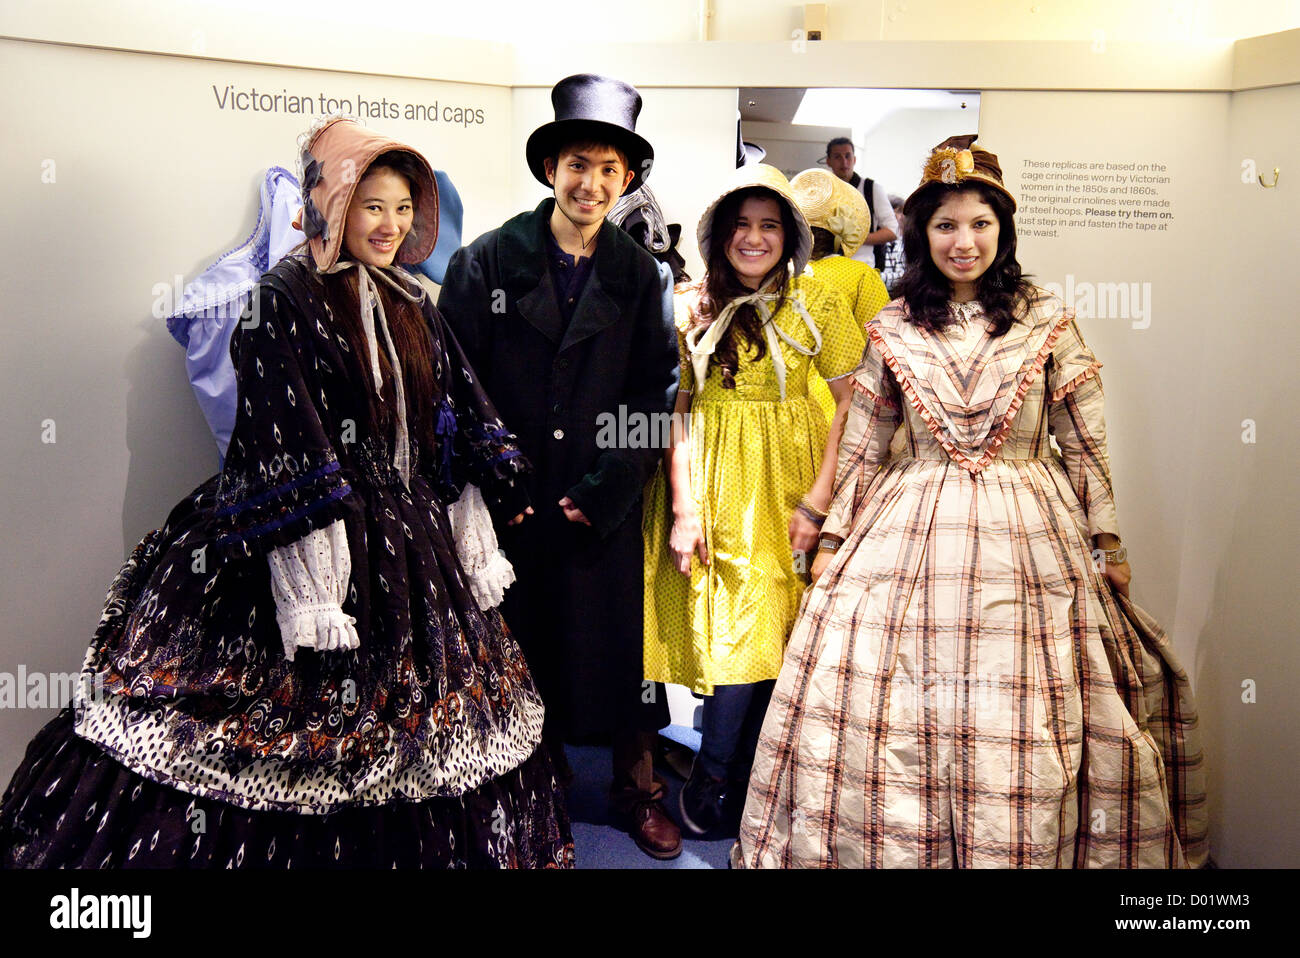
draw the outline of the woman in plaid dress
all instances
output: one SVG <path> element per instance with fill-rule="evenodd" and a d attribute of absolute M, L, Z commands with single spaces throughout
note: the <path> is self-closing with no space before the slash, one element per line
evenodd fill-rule
<path fill-rule="evenodd" d="M 838 458 L 834 501 L 823 527 L 812 587 L 796 623 L 760 739 L 733 864 L 745 867 L 1184 867 L 1204 864 L 1207 851 L 1203 774 L 1190 686 L 1161 628 L 1128 599 L 1129 568 L 1118 535 L 1106 447 L 1100 367 L 1060 300 L 1024 281 L 1015 258 L 1014 199 L 1006 192 L 997 159 L 968 137 L 954 137 L 935 149 L 906 208 L 907 272 L 898 298 L 873 320 Z M 901 423 L 908 441 L 902 455 L 888 462 L 890 438 Z"/>

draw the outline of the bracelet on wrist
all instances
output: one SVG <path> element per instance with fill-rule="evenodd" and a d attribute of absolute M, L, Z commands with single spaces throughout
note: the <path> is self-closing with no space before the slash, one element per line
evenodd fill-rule
<path fill-rule="evenodd" d="M 819 527 L 826 521 L 827 514 L 823 513 L 818 513 L 815 509 L 802 502 L 796 507 L 796 511 L 804 516 L 815 525 Z"/>
<path fill-rule="evenodd" d="M 798 511 L 815 523 L 819 525 L 823 523 L 828 516 L 828 511 L 817 508 L 811 501 L 808 495 L 805 494 L 797 507 Z"/>

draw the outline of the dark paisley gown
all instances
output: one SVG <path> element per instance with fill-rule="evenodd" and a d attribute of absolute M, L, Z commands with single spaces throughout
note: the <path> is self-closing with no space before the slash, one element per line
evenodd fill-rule
<path fill-rule="evenodd" d="M 478 485 L 495 516 L 513 516 L 527 504 L 518 475 L 528 467 L 431 303 L 422 305 L 433 340 L 437 443 L 424 450 L 412 438 L 409 486 L 392 465 L 392 438 L 375 429 L 366 394 L 366 361 L 331 318 L 319 279 L 301 257 L 290 257 L 264 276 L 231 344 L 240 392 L 237 420 L 224 470 L 186 497 L 134 550 L 113 583 L 81 677 L 85 694 L 37 735 L 0 803 L 0 864 L 11 867 L 523 867 L 572 866 L 572 837 L 560 790 L 540 739 L 543 709 L 525 661 L 498 613 L 477 608 L 453 547 L 446 506 L 468 480 Z M 291 661 L 282 646 L 266 553 L 339 520 L 344 523 L 353 569 L 343 612 L 355 617 L 359 648 L 338 651 L 299 650 Z"/>

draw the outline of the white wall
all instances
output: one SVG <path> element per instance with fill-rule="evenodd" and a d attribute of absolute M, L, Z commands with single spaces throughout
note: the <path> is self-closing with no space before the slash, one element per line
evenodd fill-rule
<path fill-rule="evenodd" d="M 829 3 L 826 40 L 945 41 L 1017 40 L 1032 41 L 1091 38 L 1097 30 L 1113 40 L 1144 40 L 1159 36 L 1171 39 L 1238 38 L 1300 26 L 1300 6 L 1292 0 L 1267 0 L 1246 4 L 1225 0 L 1194 0 L 1175 3 L 1134 4 L 1129 0 L 1090 0 L 1086 4 L 1064 0 L 1038 0 L 1033 4 L 1003 0 L 975 4 L 954 0 L 841 0 Z M 789 37 L 792 30 L 802 27 L 802 5 L 781 0 L 714 0 L 717 13 L 713 38 L 738 42 L 759 42 Z"/>
<path fill-rule="evenodd" d="M 832 0 L 825 39 L 836 41 L 1093 41 L 1098 31 L 1110 42 L 1253 37 L 1300 26 L 1300 4 L 1294 0 L 1182 0 L 1176 3 L 1134 4 L 1127 0 L 1039 0 L 1032 4 L 1002 0 L 974 4 L 961 0 Z M 592 42 L 586 35 L 575 39 L 575 23 L 598 30 L 602 42 L 615 38 L 638 43 L 675 43 L 699 39 L 701 0 L 659 0 L 651 7 L 629 0 L 612 0 L 587 15 L 528 0 L 494 0 L 489 4 L 468 4 L 460 0 L 391 0 L 383 6 L 385 17 L 403 29 L 384 31 L 384 46 L 403 46 L 411 37 L 440 36 L 564 48 L 567 57 L 579 56 Z M 181 38 L 188 50 L 196 32 L 220 42 L 228 24 L 256 18 L 268 40 L 277 40 L 281 22 L 293 36 L 355 39 L 358 9 L 354 0 L 313 0 L 308 18 L 297 0 L 122 0 L 110 6 L 83 0 L 12 0 L 6 5 L 7 35 L 24 35 L 20 28 L 35 23 L 53 24 L 63 31 L 87 30 L 102 37 L 105 28 Z M 802 5 L 784 0 L 714 0 L 709 39 L 737 43 L 785 41 L 802 25 Z"/>
<path fill-rule="evenodd" d="M 1300 194 L 1289 158 L 1300 154 L 1300 126 L 1279 119 L 1300 116 L 1300 85 L 1233 95 L 1221 148 L 1207 142 L 1207 160 L 1213 163 L 1217 225 L 1206 231 L 1202 263 L 1185 271 L 1189 290 L 1204 297 L 1194 355 L 1184 370 L 1190 401 L 1176 406 L 1196 427 L 1176 469 L 1188 478 L 1189 491 L 1183 511 L 1185 530 L 1178 571 L 1175 634 L 1196 652 L 1194 664 L 1202 721 L 1211 758 L 1210 773 L 1215 852 L 1224 866 L 1295 867 L 1300 860 L 1295 771 L 1300 765 L 1300 705 L 1294 691 L 1300 671 L 1300 604 L 1296 599 L 1300 520 L 1300 440 L 1294 422 L 1300 399 L 1294 363 L 1300 354 L 1300 316 L 1293 279 Z M 1252 160 L 1270 183 L 1274 165 L 1283 168 L 1278 188 L 1265 190 L 1243 165 Z M 1243 442 L 1249 419 L 1255 425 L 1254 443 Z"/>

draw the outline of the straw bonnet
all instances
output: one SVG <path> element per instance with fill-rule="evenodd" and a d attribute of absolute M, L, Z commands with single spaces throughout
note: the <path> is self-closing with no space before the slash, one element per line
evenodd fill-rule
<path fill-rule="evenodd" d="M 808 223 L 791 189 L 789 182 L 781 172 L 770 165 L 759 163 L 740 167 L 729 177 L 725 188 L 710 204 L 700 219 L 697 229 L 697 241 L 702 256 L 707 264 L 709 259 L 714 219 L 718 206 L 730 194 L 752 187 L 763 187 L 777 194 L 790 208 L 798 232 L 793 259 L 793 276 L 800 276 L 811 258 L 812 238 Z"/>
<path fill-rule="evenodd" d="M 376 157 L 388 151 L 402 151 L 413 156 L 417 167 L 417 189 L 421 197 L 414 214 L 412 229 L 397 252 L 393 263 L 414 264 L 423 262 L 434 250 L 438 234 L 439 198 L 434 174 L 426 159 L 412 147 L 371 130 L 350 119 L 333 117 L 311 135 L 300 156 L 303 203 L 302 227 L 309 240 L 311 251 L 318 270 L 329 271 L 340 258 L 346 217 L 355 189 Z"/>
<path fill-rule="evenodd" d="M 834 235 L 841 245 L 844 255 L 851 257 L 860 247 L 870 231 L 870 214 L 864 195 L 827 169 L 813 168 L 802 171 L 791 180 L 791 188 L 797 204 L 811 227 L 825 229 Z"/>
<path fill-rule="evenodd" d="M 1016 202 L 1003 183 L 1001 166 L 996 155 L 973 144 L 979 134 L 969 134 L 950 137 L 934 148 L 924 167 L 920 183 L 904 205 L 905 215 L 912 202 L 922 191 L 936 184 L 942 186 L 959 187 L 973 181 L 992 187 L 1006 196 L 1015 210 Z"/>

